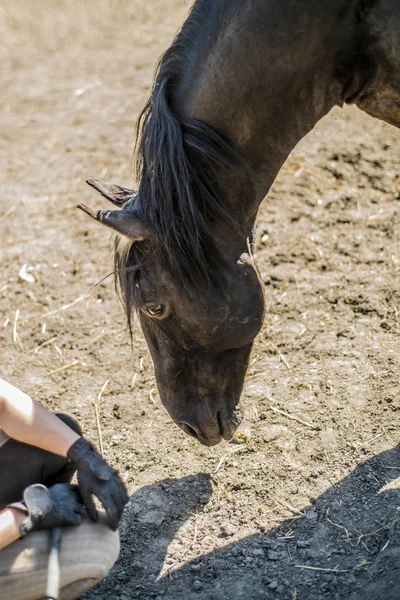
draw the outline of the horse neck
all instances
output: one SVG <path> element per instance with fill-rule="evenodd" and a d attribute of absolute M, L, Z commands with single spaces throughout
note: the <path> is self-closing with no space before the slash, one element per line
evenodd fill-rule
<path fill-rule="evenodd" d="M 208 48 L 200 47 L 194 52 L 178 91 L 176 101 L 181 102 L 183 117 L 201 119 L 230 139 L 239 150 L 255 174 L 253 186 L 246 186 L 246 180 L 238 177 L 230 183 L 231 202 L 245 208 L 241 218 L 249 228 L 254 221 L 259 205 L 267 193 L 285 160 L 296 145 L 335 104 L 342 105 L 354 81 L 347 67 L 347 56 L 354 43 L 354 24 L 356 1 L 334 0 L 328 3 L 311 0 L 270 2 L 258 1 L 239 4 L 243 7 L 235 17 L 229 16 L 225 22 L 221 16 L 220 29 L 208 43 Z"/>

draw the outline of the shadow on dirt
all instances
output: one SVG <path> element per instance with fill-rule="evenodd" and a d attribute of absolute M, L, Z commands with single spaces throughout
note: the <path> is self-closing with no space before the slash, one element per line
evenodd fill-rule
<path fill-rule="evenodd" d="M 318 600 L 327 598 L 345 600 L 400 600 L 400 445 L 359 465 L 354 472 L 329 489 L 295 519 L 289 519 L 276 528 L 230 543 L 228 538 L 219 538 L 223 547 L 178 568 L 164 565 L 167 549 L 179 529 L 190 516 L 204 508 L 212 493 L 210 477 L 202 474 L 178 480 L 166 480 L 141 489 L 133 495 L 127 508 L 121 534 L 121 556 L 117 566 L 104 583 L 86 598 L 146 599 L 261 600 L 276 598 Z"/>

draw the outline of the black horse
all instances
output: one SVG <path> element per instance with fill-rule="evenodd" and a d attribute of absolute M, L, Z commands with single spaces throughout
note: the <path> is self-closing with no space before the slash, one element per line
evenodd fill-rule
<path fill-rule="evenodd" d="M 140 184 L 137 192 L 95 181 L 88 182 L 121 209 L 110 211 L 94 211 L 81 205 L 91 216 L 123 235 L 116 240 L 116 272 L 129 319 L 136 308 L 154 361 L 160 397 L 175 422 L 185 431 L 209 446 L 231 437 L 239 421 L 237 408 L 254 339 L 262 325 L 264 309 L 263 291 L 252 256 L 253 232 L 258 208 L 291 150 L 333 106 L 353 103 L 371 115 L 400 127 L 400 0 L 197 0 L 177 37 L 161 59 L 151 96 L 140 118 L 138 136 L 138 172 Z"/>

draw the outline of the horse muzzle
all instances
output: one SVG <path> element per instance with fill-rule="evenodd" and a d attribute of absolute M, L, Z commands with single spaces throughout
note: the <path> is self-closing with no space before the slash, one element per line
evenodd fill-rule
<path fill-rule="evenodd" d="M 235 410 L 230 412 L 226 409 L 219 410 L 213 414 L 204 415 L 204 413 L 200 413 L 197 419 L 193 418 L 189 420 L 185 419 L 174 419 L 176 423 L 185 433 L 194 438 L 204 445 L 209 447 L 214 446 L 221 442 L 223 439 L 227 441 L 231 440 L 241 420 L 241 415 L 239 409 L 235 407 Z"/>

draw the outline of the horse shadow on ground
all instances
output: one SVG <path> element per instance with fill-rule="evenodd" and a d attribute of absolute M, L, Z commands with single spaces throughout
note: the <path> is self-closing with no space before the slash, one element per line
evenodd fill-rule
<path fill-rule="evenodd" d="M 306 507 L 303 517 L 285 521 L 275 528 L 229 543 L 229 538 L 220 539 L 224 546 L 166 573 L 164 562 L 168 547 L 183 524 L 206 505 L 212 494 L 211 478 L 203 473 L 178 480 L 166 480 L 140 489 L 131 497 L 121 528 L 121 554 L 117 565 L 101 586 L 85 596 L 87 600 L 93 598 L 179 600 L 267 600 L 271 599 L 306 600 L 400 600 L 400 445 L 362 463 L 348 476 L 320 496 L 311 507 Z"/>

